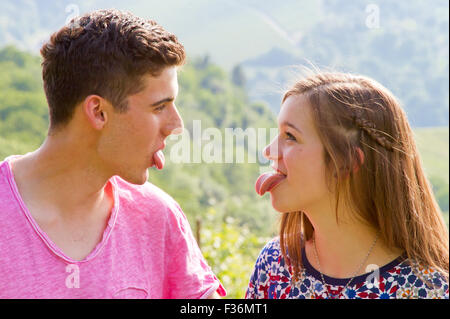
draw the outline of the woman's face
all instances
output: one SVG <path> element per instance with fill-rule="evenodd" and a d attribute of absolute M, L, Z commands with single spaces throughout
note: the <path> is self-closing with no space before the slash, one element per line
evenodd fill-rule
<path fill-rule="evenodd" d="M 266 157 L 273 161 L 272 167 L 279 172 L 286 175 L 282 182 L 270 190 L 272 205 L 278 212 L 292 212 L 301 210 L 307 212 L 311 209 L 318 208 L 325 200 L 329 200 L 331 194 L 328 189 L 326 183 L 324 156 L 324 149 L 313 123 L 310 104 L 303 95 L 291 95 L 284 102 L 278 117 L 279 134 L 276 138 L 264 151 Z"/>

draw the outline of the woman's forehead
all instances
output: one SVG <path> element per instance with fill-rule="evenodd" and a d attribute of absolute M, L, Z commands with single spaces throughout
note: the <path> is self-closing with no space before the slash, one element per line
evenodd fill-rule
<path fill-rule="evenodd" d="M 294 124 L 307 124 L 304 122 L 312 122 L 311 110 L 308 99 L 303 95 L 291 95 L 282 103 L 278 117 L 278 123 L 280 124 L 286 122 Z"/>

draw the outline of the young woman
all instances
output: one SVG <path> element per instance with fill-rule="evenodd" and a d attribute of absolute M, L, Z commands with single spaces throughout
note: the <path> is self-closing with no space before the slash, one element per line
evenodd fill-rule
<path fill-rule="evenodd" d="M 449 235 L 431 187 L 425 176 L 406 115 L 393 95 L 385 88 L 370 78 L 338 73 L 319 73 L 298 81 L 284 96 L 278 120 L 280 134 L 264 151 L 265 156 L 273 162 L 273 172 L 261 175 L 256 183 L 256 190 L 261 195 L 269 191 L 273 207 L 281 213 L 280 234 L 266 245 L 258 257 L 246 294 L 247 298 L 448 298 Z"/>

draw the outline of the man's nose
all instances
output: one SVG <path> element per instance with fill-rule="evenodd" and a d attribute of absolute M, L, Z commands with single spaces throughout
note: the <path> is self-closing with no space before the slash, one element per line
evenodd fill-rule
<path fill-rule="evenodd" d="M 281 156 L 279 141 L 278 137 L 276 137 L 270 144 L 265 147 L 263 151 L 263 155 L 268 159 L 271 160 L 278 160 L 282 157 Z"/>
<path fill-rule="evenodd" d="M 182 133 L 184 129 L 184 124 L 182 119 L 175 105 L 171 108 L 171 110 L 167 124 L 164 129 L 164 133 L 166 136 L 173 135 L 171 134 L 177 135 Z"/>

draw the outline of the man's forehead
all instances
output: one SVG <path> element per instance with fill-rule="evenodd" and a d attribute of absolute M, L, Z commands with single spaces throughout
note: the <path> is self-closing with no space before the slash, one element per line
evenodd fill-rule
<path fill-rule="evenodd" d="M 142 79 L 143 85 L 143 89 L 140 91 L 140 95 L 148 99 L 155 100 L 161 100 L 170 97 L 175 97 L 178 93 L 178 87 L 177 72 L 175 67 L 173 67 L 164 69 L 162 73 L 157 76 L 154 76 L 150 74 L 144 75 Z"/>
<path fill-rule="evenodd" d="M 175 67 L 168 67 L 164 69 L 157 75 L 153 75 L 149 73 L 144 75 L 143 74 L 142 81 L 145 83 L 149 86 L 157 86 L 172 85 L 176 83 L 177 83 L 177 68 Z"/>

